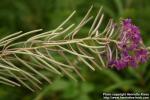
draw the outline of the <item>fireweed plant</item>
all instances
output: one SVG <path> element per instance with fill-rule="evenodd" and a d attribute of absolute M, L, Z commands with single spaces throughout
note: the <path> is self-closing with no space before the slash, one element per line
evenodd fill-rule
<path fill-rule="evenodd" d="M 33 91 L 37 89 L 41 89 L 40 85 L 45 81 L 51 83 L 54 78 L 58 76 L 62 76 L 66 75 L 74 80 L 76 80 L 75 76 L 78 75 L 82 80 L 86 80 L 81 73 L 83 68 L 81 68 L 81 64 L 90 68 L 91 70 L 107 68 L 112 68 L 118 70 L 123 70 L 124 68 L 131 67 L 136 68 L 141 64 L 147 62 L 149 55 L 148 48 L 144 46 L 139 28 L 132 23 L 131 19 L 122 19 L 119 23 L 115 23 L 111 18 L 103 30 L 104 31 L 100 31 L 104 17 L 101 7 L 94 19 L 92 24 L 86 36 L 83 36 L 81 31 L 85 25 L 92 21 L 93 16 L 91 16 L 92 6 L 85 16 L 78 25 L 72 24 L 66 27 L 66 24 L 72 17 L 75 13 L 75 11 L 62 23 L 55 29 L 47 32 L 42 32 L 42 29 L 35 30 L 28 32 L 22 34 L 22 31 L 12 34 L 0 39 L 0 45 L 1 49 L 0 54 L 0 83 L 12 86 L 23 86 Z"/>

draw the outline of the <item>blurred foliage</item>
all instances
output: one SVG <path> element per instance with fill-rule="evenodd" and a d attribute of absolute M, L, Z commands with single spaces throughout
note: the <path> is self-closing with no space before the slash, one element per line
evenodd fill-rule
<path fill-rule="evenodd" d="M 84 15 L 91 5 L 94 5 L 94 11 L 92 12 L 96 14 L 101 5 L 103 6 L 105 15 L 105 24 L 109 18 L 113 18 L 118 22 L 120 18 L 132 18 L 134 23 L 140 27 L 142 33 L 143 39 L 146 45 L 150 45 L 150 34 L 149 36 L 150 30 L 149 26 L 150 20 L 150 0 L 1 0 L 0 5 L 0 36 L 3 37 L 7 35 L 20 30 L 27 31 L 35 29 L 42 28 L 46 31 L 54 28 L 60 24 L 73 10 L 77 10 L 77 15 L 73 18 L 77 23 Z M 26 89 L 22 87 L 13 87 L 2 85 L 0 85 L 0 100 L 99 100 L 101 96 L 101 93 L 106 92 L 150 92 L 150 75 L 149 70 L 150 62 L 142 65 L 135 69 L 130 68 L 122 71 L 117 71 L 109 69 L 100 71 L 100 70 L 93 72 L 86 68 L 84 70 L 84 75 L 87 80 L 84 82 L 80 80 L 76 82 L 65 77 L 56 79 L 52 85 L 44 84 L 43 89 L 33 93 Z M 91 27 L 87 25 L 85 29 Z M 82 64 L 81 67 L 85 67 Z"/>

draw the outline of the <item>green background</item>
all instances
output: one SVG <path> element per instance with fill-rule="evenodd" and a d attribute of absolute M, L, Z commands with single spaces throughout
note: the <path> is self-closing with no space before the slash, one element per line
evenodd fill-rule
<path fill-rule="evenodd" d="M 53 29 L 59 25 L 72 11 L 77 10 L 77 13 L 72 21 L 79 21 L 83 17 L 92 4 L 94 7 L 93 14 L 96 14 L 100 7 L 103 6 L 103 11 L 105 15 L 104 25 L 108 20 L 109 18 L 113 18 L 115 21 L 119 21 L 120 18 L 131 18 L 136 25 L 139 26 L 141 31 L 144 42 L 147 46 L 150 45 L 150 0 L 0 0 L 0 36 L 1 38 L 9 34 L 22 30 L 26 32 L 35 29 L 41 28 L 45 31 Z M 0 100 L 100 100 L 103 92 L 150 92 L 150 61 L 147 62 L 147 63 L 139 66 L 135 69 L 130 68 L 120 71 L 112 70 L 107 69 L 94 71 L 94 72 L 89 69 L 84 69 L 85 71 L 84 75 L 87 79 L 86 82 L 81 81 L 75 82 L 73 80 L 64 78 L 57 78 L 52 85 L 46 84 L 41 88 L 43 89 L 35 92 L 32 92 L 22 87 L 13 87 L 2 85 L 0 85 Z M 84 29 L 88 29 L 91 27 L 87 25 Z"/>

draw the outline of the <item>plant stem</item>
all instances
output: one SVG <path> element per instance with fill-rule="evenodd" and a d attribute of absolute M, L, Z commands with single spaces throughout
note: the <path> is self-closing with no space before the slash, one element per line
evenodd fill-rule
<path fill-rule="evenodd" d="M 91 38 L 92 37 L 88 37 L 86 38 L 77 39 L 69 40 L 62 40 L 47 42 L 47 44 L 44 40 L 43 43 L 43 45 L 41 46 L 34 47 L 22 48 L 18 48 L 6 49 L 2 51 L 0 51 L 2 53 L 0 55 L 1 57 L 4 56 L 12 54 L 13 53 L 9 53 L 9 51 L 20 51 L 29 50 L 33 50 L 42 48 L 55 47 L 57 45 L 64 45 L 76 43 L 82 42 L 88 40 L 98 40 L 106 42 L 107 45 L 108 43 L 112 42 L 116 44 L 120 43 L 118 41 L 107 38 L 99 38 L 95 37 Z"/>

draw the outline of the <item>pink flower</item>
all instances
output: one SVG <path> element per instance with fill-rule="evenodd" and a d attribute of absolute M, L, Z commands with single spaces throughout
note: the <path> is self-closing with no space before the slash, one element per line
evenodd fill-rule
<path fill-rule="evenodd" d="M 120 52 L 120 58 L 116 59 L 118 60 L 113 60 L 109 62 L 109 66 L 115 67 L 115 68 L 119 70 L 124 69 L 124 68 L 129 66 L 133 67 L 137 67 L 139 63 L 143 63 L 147 61 L 148 59 L 148 50 L 147 52 L 146 48 L 142 47 L 141 43 L 142 39 L 141 38 L 141 34 L 139 28 L 137 26 L 133 25 L 131 19 L 126 19 L 122 21 L 122 29 L 120 38 L 118 46 L 120 47 L 118 48 Z M 141 49 L 142 48 L 144 49 Z"/>

